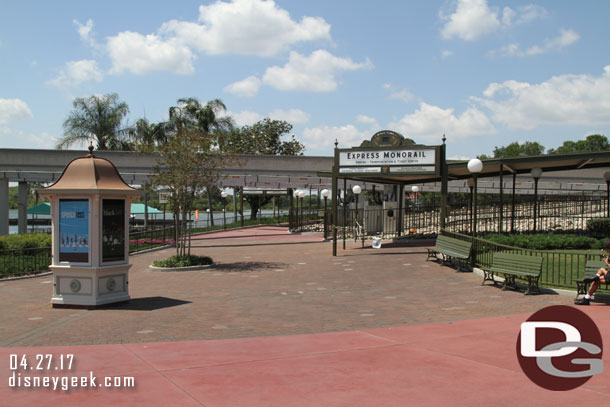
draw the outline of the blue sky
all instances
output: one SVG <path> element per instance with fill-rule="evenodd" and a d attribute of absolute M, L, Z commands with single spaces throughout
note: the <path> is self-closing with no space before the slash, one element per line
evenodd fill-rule
<path fill-rule="evenodd" d="M 610 58 L 606 30 L 610 1 L 494 1 L 490 0 L 420 1 L 307 0 L 273 1 L 247 0 L 157 2 L 145 1 L 35 1 L 19 2 L 2 0 L 0 23 L 0 148 L 53 148 L 74 98 L 116 92 L 130 107 L 129 122 L 145 117 L 153 123 L 167 119 L 168 109 L 183 97 L 195 97 L 204 102 L 220 97 L 239 126 L 268 117 L 292 122 L 294 135 L 305 144 L 307 155 L 330 155 L 336 138 L 342 147 L 355 146 L 378 130 L 393 129 L 421 144 L 440 144 L 443 133 L 447 135 L 448 155 L 453 158 L 469 158 L 515 141 L 537 141 L 548 148 L 598 132 L 610 136 Z"/>

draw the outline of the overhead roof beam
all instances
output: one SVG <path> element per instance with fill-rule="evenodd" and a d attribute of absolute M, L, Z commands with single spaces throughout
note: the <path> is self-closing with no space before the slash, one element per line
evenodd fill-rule
<path fill-rule="evenodd" d="M 588 159 L 580 163 L 577 167 L 577 169 L 580 169 L 592 162 L 595 160 L 593 159 Z"/>
<path fill-rule="evenodd" d="M 509 171 L 510 172 L 514 174 L 516 172 L 515 169 L 513 169 L 510 165 L 503 163 L 502 162 L 503 167 Z"/>

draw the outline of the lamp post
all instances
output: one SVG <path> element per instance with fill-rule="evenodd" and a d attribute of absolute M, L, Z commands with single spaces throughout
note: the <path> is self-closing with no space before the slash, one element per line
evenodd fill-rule
<path fill-rule="evenodd" d="M 355 197 L 355 211 L 354 220 L 357 225 L 358 223 L 358 207 L 359 195 L 361 192 L 362 191 L 360 186 L 358 185 L 354 185 L 352 188 L 352 192 L 354 193 Z"/>
<path fill-rule="evenodd" d="M 327 200 L 330 193 L 331 192 L 327 189 L 322 189 L 321 194 L 324 199 L 324 238 L 326 241 L 327 237 L 327 218 L 328 220 L 327 213 Z"/>
<path fill-rule="evenodd" d="M 411 189 L 413 196 L 413 209 L 414 209 L 418 208 L 418 200 L 417 195 L 419 192 L 419 187 L 417 186 L 412 186 Z M 412 222 L 415 218 L 412 214 L 411 218 L 411 222 L 409 222 L 409 226 L 408 230 L 409 234 L 413 233 L 417 233 L 417 229 L 419 228 L 419 224 L 415 225 L 415 227 L 414 228 Z"/>
<path fill-rule="evenodd" d="M 226 197 L 228 196 L 227 192 L 223 191 L 221 192 L 221 196 L 223 200 L 223 228 L 226 229 Z"/>
<path fill-rule="evenodd" d="M 300 217 L 301 221 L 300 228 L 301 233 L 303 230 L 303 225 L 304 221 L 303 216 L 303 212 L 304 200 L 305 192 L 304 190 L 300 190 L 298 196 L 301 200 L 301 206 Z"/>
<path fill-rule="evenodd" d="M 475 239 L 477 230 L 477 186 L 478 174 L 483 170 L 483 164 L 480 159 L 474 158 L 469 161 L 467 165 L 468 171 L 472 174 L 473 180 L 473 216 L 472 230 L 473 250 L 471 258 L 471 264 L 473 268 L 476 264 L 476 243 Z"/>
<path fill-rule="evenodd" d="M 470 193 L 469 194 L 469 215 L 467 211 L 467 213 L 470 226 L 472 227 L 473 221 L 473 194 L 474 182 L 472 178 L 467 179 L 467 184 L 469 188 Z"/>
<path fill-rule="evenodd" d="M 538 207 L 538 182 L 543 172 L 541 168 L 536 167 L 531 169 L 531 175 L 534 179 L 534 196 L 535 194 L 534 203 L 534 213 L 533 217 L 534 221 L 534 232 L 538 231 L 537 230 Z"/>
<path fill-rule="evenodd" d="M 414 203 L 417 203 L 417 195 L 419 191 L 419 187 L 417 186 L 413 186 L 412 185 L 411 190 L 413 194 L 414 199 Z"/>
<path fill-rule="evenodd" d="M 607 197 L 606 195 L 607 201 L 607 217 L 610 218 L 610 171 L 604 173 L 604 178 L 606 182 L 607 190 Z"/>
<path fill-rule="evenodd" d="M 295 198 L 296 204 L 294 216 L 295 226 L 296 229 L 299 230 L 299 224 L 300 226 L 299 217 L 299 194 L 300 190 L 296 189 L 293 193 L 293 197 Z"/>
<path fill-rule="evenodd" d="M 469 172 L 473 175 L 473 217 L 472 234 L 473 238 L 476 237 L 477 227 L 477 188 L 478 174 L 482 171 L 483 167 L 483 163 L 479 159 L 475 158 L 469 161 L 467 165 Z"/>

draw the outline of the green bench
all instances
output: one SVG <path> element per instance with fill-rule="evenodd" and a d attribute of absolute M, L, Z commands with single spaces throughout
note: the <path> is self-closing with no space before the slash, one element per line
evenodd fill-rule
<path fill-rule="evenodd" d="M 428 248 L 428 256 L 426 260 L 427 261 L 431 258 L 438 259 L 437 254 L 442 254 L 441 263 L 443 265 L 445 264 L 448 258 L 454 258 L 458 260 L 458 267 L 457 271 L 460 271 L 462 267 L 462 263 L 465 263 L 469 259 L 472 247 L 472 242 L 457 239 L 441 235 L 438 235 L 434 248 Z"/>
<path fill-rule="evenodd" d="M 516 288 L 515 279 L 527 280 L 528 287 L 524 294 L 527 295 L 534 289 L 540 293 L 541 291 L 538 284 L 542 270 L 543 257 L 520 255 L 510 253 L 494 252 L 491 268 L 484 268 L 484 277 L 482 285 L 487 281 L 491 281 L 495 284 L 497 283 L 494 279 L 494 275 L 503 275 L 505 279 L 501 290 L 505 290 L 509 286 Z"/>
<path fill-rule="evenodd" d="M 582 280 L 585 278 L 595 276 L 600 268 L 608 268 L 607 264 L 602 260 L 588 260 L 585 264 L 585 269 L 584 273 L 583 278 L 579 280 L 574 280 L 577 286 L 577 290 L 576 299 L 579 295 L 583 295 L 587 293 L 589 288 L 590 283 L 586 283 Z M 609 289 L 608 288 L 610 281 L 606 281 L 606 284 L 602 283 L 599 287 L 605 285 L 605 289 Z"/>

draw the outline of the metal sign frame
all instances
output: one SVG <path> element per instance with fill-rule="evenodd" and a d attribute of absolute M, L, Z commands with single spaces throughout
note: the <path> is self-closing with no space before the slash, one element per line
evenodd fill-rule
<path fill-rule="evenodd" d="M 410 145 L 412 146 L 386 147 L 369 146 L 335 150 L 335 164 L 333 170 L 333 176 L 364 178 L 368 176 L 376 178 L 390 178 L 403 175 L 426 175 L 439 177 L 441 173 L 441 146 Z M 431 163 L 429 153 L 435 153 Z M 352 163 L 341 164 L 350 158 Z"/>

